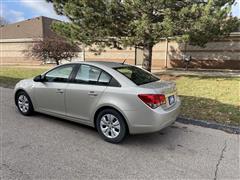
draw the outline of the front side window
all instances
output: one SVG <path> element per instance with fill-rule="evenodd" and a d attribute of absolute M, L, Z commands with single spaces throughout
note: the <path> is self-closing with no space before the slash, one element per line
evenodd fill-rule
<path fill-rule="evenodd" d="M 152 82 L 157 81 L 160 79 L 149 73 L 141 69 L 134 66 L 121 66 L 123 67 L 119 67 L 113 68 L 117 71 L 122 74 L 133 82 L 137 85 L 139 85 L 146 84 Z"/>
<path fill-rule="evenodd" d="M 61 66 L 57 68 L 54 69 L 46 74 L 45 75 L 45 80 L 48 82 L 67 82 L 69 78 L 74 67 L 74 65 L 64 65 L 66 66 Z"/>

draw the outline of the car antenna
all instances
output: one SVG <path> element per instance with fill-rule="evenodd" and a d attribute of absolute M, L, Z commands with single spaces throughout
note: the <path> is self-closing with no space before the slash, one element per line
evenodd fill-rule
<path fill-rule="evenodd" d="M 126 60 L 128 59 L 126 59 L 121 63 L 124 65 Z"/>

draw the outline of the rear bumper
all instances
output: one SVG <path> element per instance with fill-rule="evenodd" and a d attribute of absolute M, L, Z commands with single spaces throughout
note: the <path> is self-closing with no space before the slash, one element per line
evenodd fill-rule
<path fill-rule="evenodd" d="M 128 122 L 128 125 L 130 134 L 150 133 L 153 132 L 159 131 L 164 128 L 169 126 L 173 123 L 174 123 L 178 116 L 180 112 L 180 107 L 181 103 L 179 99 L 178 99 L 175 105 L 169 109 L 167 110 L 163 110 L 162 108 L 158 108 L 154 110 L 153 110 L 149 108 L 144 108 L 144 110 L 134 111 L 126 111 L 124 112 Z"/>

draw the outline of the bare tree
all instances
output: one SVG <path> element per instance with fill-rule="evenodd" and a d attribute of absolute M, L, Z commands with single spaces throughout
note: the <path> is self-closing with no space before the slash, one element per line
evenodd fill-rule
<path fill-rule="evenodd" d="M 0 25 L 4 25 L 8 24 L 8 22 L 4 17 L 0 16 Z"/>
<path fill-rule="evenodd" d="M 30 50 L 30 52 L 28 55 L 32 56 L 45 62 L 48 60 L 54 60 L 58 66 L 61 60 L 66 60 L 71 61 L 72 58 L 77 56 L 77 54 L 81 51 L 79 47 L 77 45 L 73 44 L 70 43 L 59 38 L 52 39 L 48 38 L 46 39 L 37 41 L 32 47 Z"/>

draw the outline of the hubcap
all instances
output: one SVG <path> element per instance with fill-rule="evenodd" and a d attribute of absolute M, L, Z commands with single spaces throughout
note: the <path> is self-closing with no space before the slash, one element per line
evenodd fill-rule
<path fill-rule="evenodd" d="M 20 95 L 18 99 L 18 103 L 19 109 L 22 111 L 20 112 L 26 113 L 29 109 L 29 102 L 26 96 L 24 95 Z"/>
<path fill-rule="evenodd" d="M 118 118 L 111 114 L 106 114 L 103 116 L 102 117 L 100 121 L 100 127 L 102 132 L 105 136 L 109 138 L 113 138 L 117 137 L 120 133 L 120 127 L 121 129 L 120 124 Z"/>

